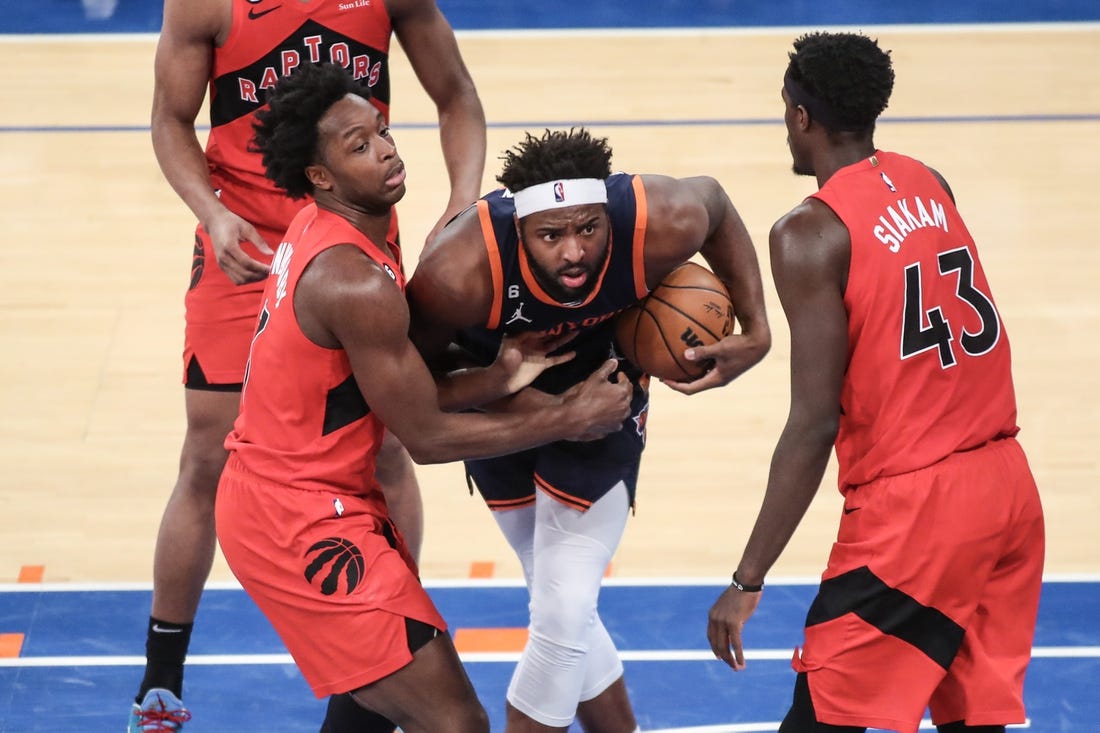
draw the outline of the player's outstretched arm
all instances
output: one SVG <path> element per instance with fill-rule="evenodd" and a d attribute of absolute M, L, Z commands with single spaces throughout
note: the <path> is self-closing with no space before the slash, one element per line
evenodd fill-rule
<path fill-rule="evenodd" d="M 762 585 L 766 574 L 784 550 L 820 486 L 838 428 L 841 387 L 847 363 L 847 317 L 843 301 L 843 286 L 847 265 L 847 232 L 832 226 L 814 206 L 805 203 L 772 227 L 770 245 L 773 276 L 791 331 L 791 403 L 788 418 L 774 452 L 763 502 L 735 572 L 742 584 Z M 712 607 L 708 621 L 708 638 L 715 654 L 736 670 L 744 667 L 740 631 L 759 603 L 760 594 L 747 594 L 730 586 Z"/>
<path fill-rule="evenodd" d="M 435 382 L 424 360 L 409 338 L 409 313 L 404 296 L 393 280 L 355 246 L 335 246 L 319 254 L 303 273 L 293 304 L 304 333 L 321 346 L 345 348 L 361 391 L 370 408 L 402 442 L 418 463 L 433 463 L 505 454 L 561 439 L 572 439 L 595 431 L 601 435 L 618 430 L 628 416 L 632 385 L 623 377 L 610 381 L 617 362 L 610 360 L 585 381 L 582 391 L 526 413 L 453 413 L 441 411 Z"/>

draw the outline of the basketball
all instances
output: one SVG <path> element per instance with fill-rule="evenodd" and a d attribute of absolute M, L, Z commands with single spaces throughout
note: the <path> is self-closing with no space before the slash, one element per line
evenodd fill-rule
<path fill-rule="evenodd" d="M 726 287 L 710 270 L 692 261 L 680 265 L 667 275 L 649 295 L 616 317 L 615 338 L 619 353 L 647 373 L 660 379 L 675 381 L 689 381 L 702 376 L 710 365 L 705 362 L 690 362 L 683 357 L 684 349 L 713 344 L 731 333 L 734 319 L 734 308 Z"/>

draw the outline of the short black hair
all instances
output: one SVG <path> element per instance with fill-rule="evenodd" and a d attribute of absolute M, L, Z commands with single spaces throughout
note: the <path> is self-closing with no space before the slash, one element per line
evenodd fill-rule
<path fill-rule="evenodd" d="M 809 93 L 826 104 L 846 129 L 859 130 L 873 129 L 876 119 L 887 107 L 895 79 L 890 52 L 881 49 L 876 40 L 854 33 L 813 32 L 801 36 L 794 41 L 795 51 L 789 54 L 788 74 Z"/>
<path fill-rule="evenodd" d="M 369 87 L 353 78 L 349 71 L 336 63 L 306 64 L 280 79 L 266 97 L 267 108 L 257 112 L 254 125 L 254 151 L 261 153 L 266 176 L 291 197 L 297 199 L 313 193 L 313 187 L 304 170 L 316 161 L 318 150 L 318 123 L 330 107 L 350 94 L 359 96 L 369 101 L 371 97 Z"/>
<path fill-rule="evenodd" d="M 572 128 L 568 131 L 553 131 L 546 129 L 540 138 L 526 132 L 524 140 L 505 152 L 499 159 L 505 161 L 497 181 L 514 193 L 531 186 L 559 179 L 592 178 L 603 180 L 611 175 L 610 163 L 612 152 L 605 138 L 595 138 L 584 128 Z"/>

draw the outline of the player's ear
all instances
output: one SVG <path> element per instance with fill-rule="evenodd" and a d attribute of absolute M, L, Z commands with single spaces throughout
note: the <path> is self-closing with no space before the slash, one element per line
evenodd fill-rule
<path fill-rule="evenodd" d="M 802 105 L 797 105 L 795 108 L 795 121 L 797 128 L 801 131 L 807 130 L 812 119 L 808 110 Z"/>
<path fill-rule="evenodd" d="M 305 174 L 315 189 L 328 190 L 332 188 L 332 184 L 327 175 L 327 169 L 322 164 L 315 164 L 306 167 Z"/>

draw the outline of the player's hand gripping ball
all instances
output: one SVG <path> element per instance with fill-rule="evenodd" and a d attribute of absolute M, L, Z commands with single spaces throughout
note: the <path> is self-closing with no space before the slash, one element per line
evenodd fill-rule
<path fill-rule="evenodd" d="M 693 362 L 683 358 L 684 349 L 713 344 L 731 333 L 734 321 L 734 308 L 726 287 L 710 270 L 693 262 L 685 262 L 669 273 L 649 295 L 616 317 L 615 336 L 619 353 L 647 373 L 657 378 L 673 381 L 690 381 L 703 375 L 710 366 L 710 362 Z"/>

